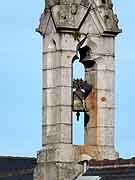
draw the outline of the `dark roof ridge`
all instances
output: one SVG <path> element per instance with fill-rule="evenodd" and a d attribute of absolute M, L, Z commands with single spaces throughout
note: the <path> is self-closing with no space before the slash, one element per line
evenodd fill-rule
<path fill-rule="evenodd" d="M 106 159 L 102 160 L 95 160 L 93 159 L 89 161 L 89 165 L 92 166 L 103 166 L 101 167 L 106 166 L 112 166 L 119 165 L 117 166 L 122 165 L 134 165 L 135 167 L 135 157 L 134 157 L 130 159 L 125 159 L 121 158 L 113 160 Z"/>
<path fill-rule="evenodd" d="M 36 159 L 36 157 L 29 157 L 23 156 L 25 157 L 21 156 L 0 156 L 0 159 L 6 159 L 4 158 L 9 159 Z"/>

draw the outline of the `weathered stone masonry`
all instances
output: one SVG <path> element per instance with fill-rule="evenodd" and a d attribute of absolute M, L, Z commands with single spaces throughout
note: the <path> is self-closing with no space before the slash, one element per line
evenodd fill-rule
<path fill-rule="evenodd" d="M 81 159 L 82 154 L 88 155 L 93 158 L 98 160 L 107 159 L 116 159 L 118 155 L 115 150 L 114 143 L 114 114 L 115 108 L 114 91 L 115 69 L 115 37 L 120 31 L 118 27 L 118 20 L 113 11 L 113 6 L 111 0 L 48 0 L 46 3 L 46 7 L 40 19 L 40 24 L 37 30 L 43 37 L 43 111 L 42 134 L 42 149 L 38 154 L 38 165 L 35 171 L 35 180 L 72 180 L 77 176 L 82 173 L 82 167 L 78 163 Z M 85 100 L 89 116 L 89 120 L 86 128 L 85 129 L 85 144 L 82 146 L 72 145 L 72 69 L 73 57 L 75 57 L 78 45 L 85 37 L 85 40 L 79 50 L 84 47 L 87 47 L 86 56 L 81 60 L 89 63 L 86 64 L 92 64 L 85 67 L 85 77 L 88 83 L 92 84 L 93 88 Z"/>

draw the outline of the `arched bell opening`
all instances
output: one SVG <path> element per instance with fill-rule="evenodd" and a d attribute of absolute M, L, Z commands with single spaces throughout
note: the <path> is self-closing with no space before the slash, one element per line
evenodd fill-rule
<path fill-rule="evenodd" d="M 84 119 L 83 104 L 82 99 L 83 93 L 83 89 L 81 89 L 80 84 L 82 82 L 85 80 L 85 69 L 83 64 L 79 62 L 79 58 L 77 56 L 73 58 L 72 71 L 72 105 L 72 143 L 75 144 L 84 144 Z"/>
<path fill-rule="evenodd" d="M 72 79 L 72 122 L 72 140 L 73 144 L 84 144 L 84 140 L 85 134 L 84 132 L 86 127 L 89 120 L 89 115 L 86 104 L 86 100 L 87 96 L 91 93 L 92 89 L 92 85 L 87 82 L 85 77 L 85 73 L 87 68 L 91 68 L 94 64 L 94 62 L 90 60 L 90 56 L 91 50 L 88 46 L 80 47 L 78 45 L 77 53 L 73 58 L 72 64 L 73 62 L 72 71 L 73 72 Z"/>
<path fill-rule="evenodd" d="M 87 45 L 83 47 L 78 46 L 77 53 L 74 57 L 73 60 L 73 74 L 72 79 L 73 83 L 72 92 L 72 140 L 73 144 L 84 144 L 89 144 L 89 142 L 87 143 L 87 139 L 88 139 L 91 132 L 90 131 L 89 126 L 91 126 L 90 120 L 92 119 L 92 121 L 96 121 L 96 118 L 93 116 L 96 116 L 96 107 L 97 101 L 96 97 L 97 77 L 97 65 L 96 63 L 91 56 L 91 47 L 90 49 Z M 95 130 L 95 135 L 96 133 L 96 128 Z M 88 134 L 87 132 L 88 129 Z"/>

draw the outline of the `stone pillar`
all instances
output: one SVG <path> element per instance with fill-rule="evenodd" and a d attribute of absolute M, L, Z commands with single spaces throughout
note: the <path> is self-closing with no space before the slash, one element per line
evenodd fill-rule
<path fill-rule="evenodd" d="M 44 46 L 43 47 L 43 146 L 46 146 L 54 144 L 62 143 L 71 144 L 71 118 L 72 98 L 71 94 L 72 82 L 71 78 L 72 74 L 72 54 L 75 54 L 75 51 L 69 47 L 68 46 L 64 48 L 64 42 L 62 41 L 65 41 L 70 38 L 70 36 L 55 34 L 52 36 L 46 36 L 46 37 L 43 41 Z"/>
<path fill-rule="evenodd" d="M 99 152 L 99 159 L 105 158 L 110 159 L 114 159 L 118 157 L 117 153 L 115 152 L 114 141 L 114 137 L 115 137 L 114 133 L 115 121 L 114 123 L 115 117 L 115 102 L 114 98 L 115 90 L 115 73 L 114 44 L 114 38 L 112 37 L 91 37 L 91 40 L 96 44 L 96 48 L 92 50 L 92 55 L 95 63 L 93 67 L 88 69 L 86 69 L 86 80 L 91 84 L 93 84 L 93 90 L 92 92 L 87 99 L 87 103 L 89 108 L 89 112 L 90 118 L 87 128 L 85 130 L 85 144 L 96 146 Z"/>
<path fill-rule="evenodd" d="M 65 33 L 62 34 L 54 33 L 46 36 L 43 40 L 43 111 L 42 134 L 42 143 L 43 149 L 39 152 L 38 157 L 38 166 L 35 174 L 38 174 L 38 169 L 40 170 L 39 175 L 36 175 L 38 180 L 41 178 L 43 180 L 68 180 L 76 176 L 81 173 L 82 167 L 77 163 L 80 154 L 75 149 L 72 144 L 72 83 L 72 59 L 76 52 L 76 42 L 71 34 Z"/>

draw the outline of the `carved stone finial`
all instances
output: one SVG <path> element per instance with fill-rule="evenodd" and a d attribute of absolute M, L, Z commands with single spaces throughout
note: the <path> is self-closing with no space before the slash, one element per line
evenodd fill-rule
<path fill-rule="evenodd" d="M 112 0 L 97 0 L 97 5 L 101 14 L 101 15 L 104 20 L 105 26 L 106 24 L 107 31 L 118 32 L 120 31 L 118 25 L 118 19 L 116 15 L 114 14 L 113 9 L 113 5 Z"/>
<path fill-rule="evenodd" d="M 42 35 L 44 36 L 45 35 L 45 31 L 47 26 L 47 24 L 49 20 L 50 14 L 50 10 L 49 9 L 45 9 L 41 15 L 40 19 L 40 23 L 38 27 L 37 29 L 36 27 L 36 32 L 38 32 Z"/>
<path fill-rule="evenodd" d="M 82 6 L 88 7 L 89 5 L 89 1 L 87 0 L 82 0 L 81 3 Z"/>
<path fill-rule="evenodd" d="M 53 6 L 59 3 L 60 0 L 45 0 L 45 7 L 48 8 Z"/>
<path fill-rule="evenodd" d="M 104 20 L 106 25 L 108 29 L 108 30 L 117 31 L 119 30 L 118 23 L 119 22 L 117 16 L 118 15 L 115 15 L 113 11 L 112 6 L 111 4 L 107 4 L 109 5 L 105 7 L 105 11 Z"/>

